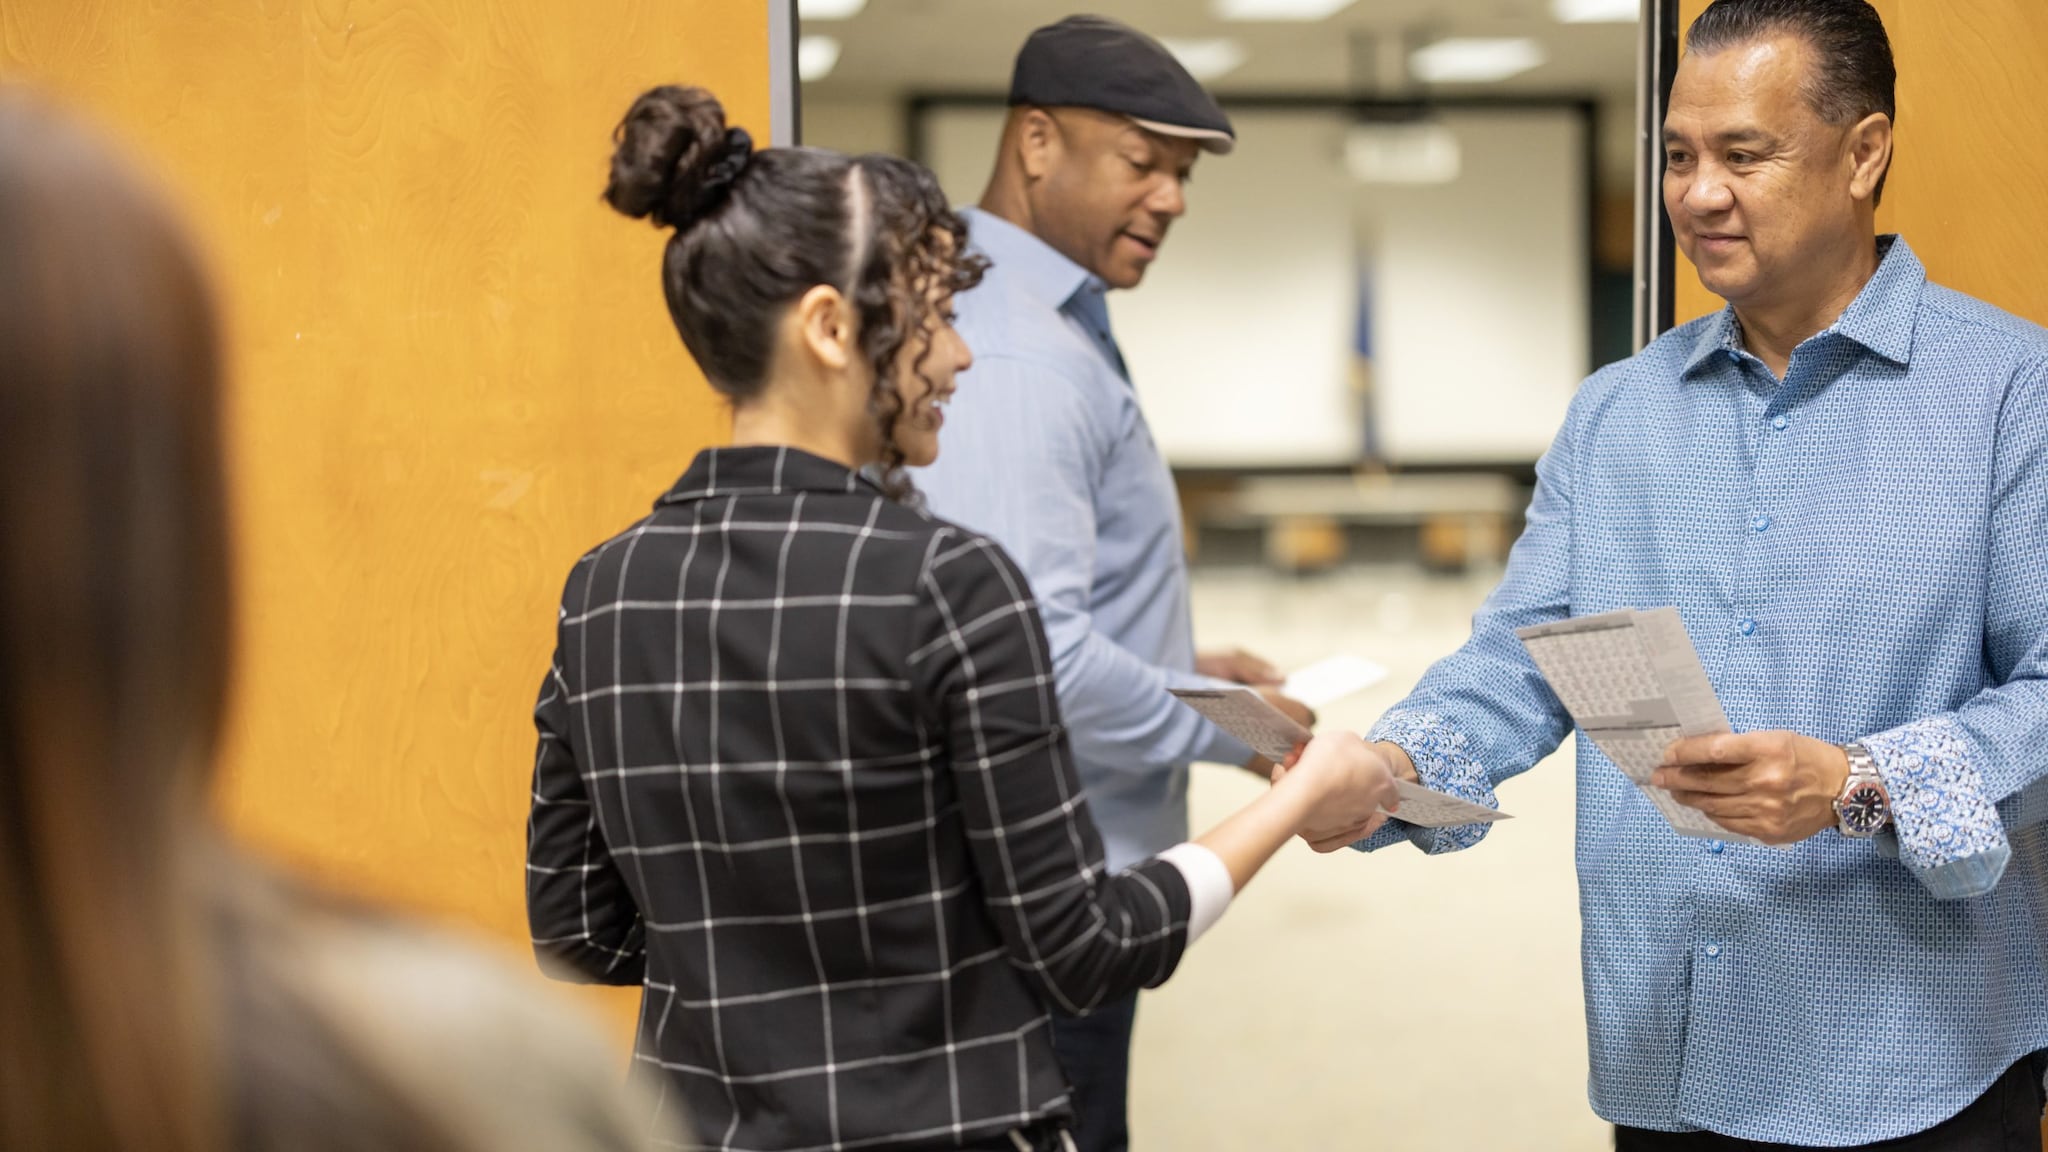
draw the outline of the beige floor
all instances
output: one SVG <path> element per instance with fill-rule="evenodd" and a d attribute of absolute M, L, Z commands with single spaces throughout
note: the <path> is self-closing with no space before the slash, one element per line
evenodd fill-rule
<path fill-rule="evenodd" d="M 1136 1043 L 1132 1107 L 1134 1145 L 1143 1151 L 1370 1149 L 1380 1152 L 1511 1150 L 1586 1152 L 1611 1147 L 1608 1131 L 1585 1104 L 1586 1057 L 1578 962 L 1578 913 L 1572 869 L 1572 777 L 1567 747 L 1502 790 L 1503 806 L 1516 816 L 1467 853 L 1428 859 L 1406 845 L 1365 857 L 1349 851 L 1321 857 L 1296 842 L 1270 864 L 1221 924 L 1192 951 L 1170 985 L 1142 1000 Z M 1433 578 L 1390 567 L 1301 582 L 1238 570 L 1197 573 L 1194 597 L 1198 636 L 1205 646 L 1237 643 L 1289 668 L 1343 650 L 1366 656 L 1391 668 L 1389 681 L 1325 710 L 1322 722 L 1363 730 L 1440 656 L 1461 642 L 1492 577 Z M 1192 807 L 1197 829 L 1220 818 L 1260 786 L 1240 771 L 1197 766 Z"/>

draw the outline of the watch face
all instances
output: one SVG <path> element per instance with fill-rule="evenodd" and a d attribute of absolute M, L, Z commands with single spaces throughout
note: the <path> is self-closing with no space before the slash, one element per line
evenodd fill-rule
<path fill-rule="evenodd" d="M 1850 791 L 1838 804 L 1838 812 L 1844 829 L 1856 835 L 1871 835 L 1883 827 L 1888 816 L 1888 799 L 1880 787 L 1866 784 Z"/>

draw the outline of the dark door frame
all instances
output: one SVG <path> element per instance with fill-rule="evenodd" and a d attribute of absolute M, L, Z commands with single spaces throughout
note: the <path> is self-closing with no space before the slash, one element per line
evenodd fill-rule
<path fill-rule="evenodd" d="M 1638 43 L 1636 216 L 1634 331 L 1637 350 L 1673 326 L 1675 305 L 1675 245 L 1669 220 L 1663 209 L 1661 190 L 1663 167 L 1662 126 L 1679 54 L 1679 0 L 1644 0 Z"/>

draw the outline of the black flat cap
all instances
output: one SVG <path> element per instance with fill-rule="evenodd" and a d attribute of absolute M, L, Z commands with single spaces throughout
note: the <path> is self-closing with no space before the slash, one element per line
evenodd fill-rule
<path fill-rule="evenodd" d="M 1207 151 L 1224 155 L 1235 146 L 1233 126 L 1215 101 L 1164 46 L 1150 36 L 1117 21 L 1098 16 L 1075 15 L 1033 32 L 1017 55 L 1009 99 L 1011 106 L 1084 107 L 1129 117 L 1141 127 L 1159 134 L 1194 139 Z"/>

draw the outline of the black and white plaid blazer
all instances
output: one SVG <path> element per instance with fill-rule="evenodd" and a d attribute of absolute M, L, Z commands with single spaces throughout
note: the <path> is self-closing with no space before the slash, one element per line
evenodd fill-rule
<path fill-rule="evenodd" d="M 1068 1115 L 1067 1088 L 1048 1041 L 1047 1010 L 1076 1013 L 1168 978 L 1185 947 L 1190 894 L 1179 870 L 1155 859 L 1112 877 L 1082 796 L 1057 708 L 1050 655 L 1025 578 L 994 542 L 892 501 L 852 470 L 794 449 L 747 447 L 704 451 L 649 517 L 581 558 L 563 592 L 556 653 L 540 694 L 527 874 L 530 925 L 542 964 L 564 978 L 644 987 L 635 1062 L 658 1075 L 665 1110 L 680 1103 L 702 1147 L 729 1150 L 948 1148 L 998 1139 L 1010 1129 Z"/>

